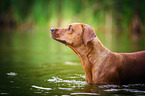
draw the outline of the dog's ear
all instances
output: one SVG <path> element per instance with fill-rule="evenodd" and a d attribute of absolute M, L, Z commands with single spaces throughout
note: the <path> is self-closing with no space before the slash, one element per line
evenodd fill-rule
<path fill-rule="evenodd" d="M 87 45 L 87 43 L 95 38 L 96 36 L 94 29 L 90 26 L 88 25 L 83 25 L 83 36 L 82 34 L 83 38 L 82 36 L 84 44 Z"/>

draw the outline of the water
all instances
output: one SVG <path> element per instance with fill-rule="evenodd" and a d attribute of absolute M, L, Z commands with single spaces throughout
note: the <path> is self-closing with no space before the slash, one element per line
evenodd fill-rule
<path fill-rule="evenodd" d="M 11 31 L 4 31 L 0 33 L 0 95 L 17 96 L 23 95 L 28 96 L 57 95 L 67 96 L 72 95 L 72 96 L 77 95 L 77 96 L 88 95 L 120 95 L 118 96 L 127 95 L 145 95 L 145 84 L 132 84 L 119 86 L 117 85 L 100 85 L 102 84 L 91 85 L 86 83 L 83 69 L 80 61 L 73 51 L 66 46 L 59 43 L 51 39 L 50 34 L 47 29 L 40 29 L 38 30 L 33 30 L 19 31 L 15 30 Z M 130 41 L 125 38 L 125 44 L 123 38 L 118 41 L 115 37 L 111 40 L 104 40 L 104 34 L 100 34 L 98 36 L 105 45 L 110 49 L 114 51 L 131 51 L 136 50 L 130 46 Z M 142 45 L 138 47 L 141 49 L 145 48 L 143 41 Z M 120 44 L 116 48 L 115 44 Z"/>

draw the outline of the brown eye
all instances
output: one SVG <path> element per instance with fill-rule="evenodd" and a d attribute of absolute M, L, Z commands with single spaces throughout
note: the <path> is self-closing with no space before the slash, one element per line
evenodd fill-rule
<path fill-rule="evenodd" d="M 68 28 L 68 32 L 69 31 L 73 28 Z"/>

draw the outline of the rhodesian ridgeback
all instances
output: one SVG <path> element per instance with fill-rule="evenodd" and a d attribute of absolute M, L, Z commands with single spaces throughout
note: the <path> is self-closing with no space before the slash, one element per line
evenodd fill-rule
<path fill-rule="evenodd" d="M 132 53 L 118 53 L 112 52 L 103 45 L 96 35 L 94 29 L 90 26 L 86 24 L 78 23 L 72 23 L 74 24 L 70 24 L 68 27 L 64 28 L 51 28 L 51 34 L 52 38 L 66 45 L 72 49 L 77 55 L 81 61 L 83 68 L 85 72 L 85 79 L 87 83 L 91 83 L 96 84 L 96 83 L 107 84 L 124 84 L 141 83 L 145 83 L 145 51 L 141 51 Z"/>

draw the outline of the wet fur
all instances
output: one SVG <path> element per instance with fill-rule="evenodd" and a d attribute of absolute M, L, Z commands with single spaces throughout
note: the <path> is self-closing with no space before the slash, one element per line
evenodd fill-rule
<path fill-rule="evenodd" d="M 73 23 L 75 24 L 71 24 L 66 28 L 56 28 L 56 30 L 53 34 L 52 32 L 52 37 L 58 41 L 62 41 L 75 52 L 80 59 L 83 66 L 83 68 L 85 72 L 85 76 L 86 82 L 90 83 L 94 83 L 113 84 L 121 84 L 140 83 L 145 83 L 145 51 L 136 52 L 132 53 L 118 53 L 112 52 L 103 45 L 96 35 L 94 29 L 90 26 L 86 24 L 78 23 Z M 67 29 L 71 26 L 72 29 L 71 32 Z"/>

